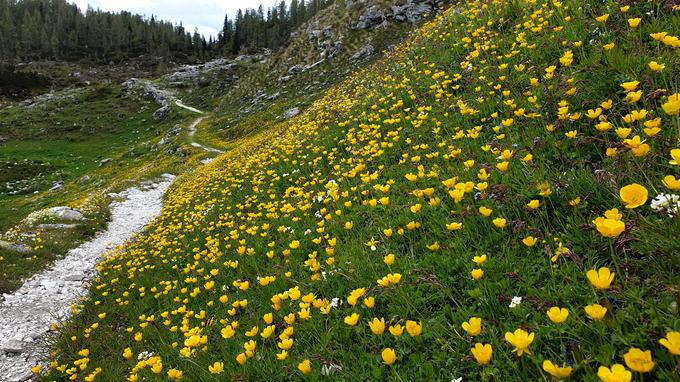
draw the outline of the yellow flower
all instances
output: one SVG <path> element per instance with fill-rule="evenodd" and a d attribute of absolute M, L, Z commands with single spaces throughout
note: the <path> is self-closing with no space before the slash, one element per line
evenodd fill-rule
<path fill-rule="evenodd" d="M 383 260 L 386 265 L 390 266 L 394 264 L 395 260 L 395 255 L 393 254 L 389 254 L 385 256 L 384 256 Z"/>
<path fill-rule="evenodd" d="M 373 320 L 368 323 L 369 326 L 373 334 L 379 335 L 383 333 L 385 329 L 385 322 L 384 318 L 380 318 L 374 317 Z"/>
<path fill-rule="evenodd" d="M 168 370 L 167 374 L 170 379 L 179 380 L 182 378 L 183 374 L 184 373 L 180 370 L 178 370 L 173 368 L 169 370 Z"/>
<path fill-rule="evenodd" d="M 652 359 L 651 353 L 649 350 L 643 351 L 637 348 L 630 348 L 628 352 L 623 356 L 626 364 L 631 370 L 642 373 L 646 373 L 650 371 L 655 367 L 655 363 Z"/>
<path fill-rule="evenodd" d="M 125 349 L 124 348 L 123 357 L 126 359 L 128 359 L 132 358 L 133 354 L 131 348 L 129 347 Z"/>
<path fill-rule="evenodd" d="M 534 339 L 534 333 L 529 333 L 521 329 L 516 329 L 514 333 L 512 332 L 505 332 L 505 338 L 510 344 L 514 346 L 513 352 L 517 353 L 518 356 L 521 356 L 525 353 L 529 353 L 528 347 L 530 346 Z"/>
<path fill-rule="evenodd" d="M 639 25 L 641 21 L 641 18 L 630 18 L 626 21 L 628 21 L 629 26 L 633 28 L 637 28 Z"/>
<path fill-rule="evenodd" d="M 638 86 L 640 82 L 636 80 L 632 81 L 626 82 L 620 84 L 621 87 L 624 88 L 625 91 L 628 92 L 635 90 Z"/>
<path fill-rule="evenodd" d="M 535 199 L 532 199 L 527 205 L 528 208 L 532 209 L 536 209 L 538 208 L 540 204 L 539 200 Z"/>
<path fill-rule="evenodd" d="M 479 211 L 484 217 L 488 217 L 492 213 L 492 209 L 488 208 L 484 206 L 480 206 L 482 207 L 479 207 Z"/>
<path fill-rule="evenodd" d="M 668 164 L 675 165 L 680 165 L 680 149 L 672 149 L 670 153 L 672 160 L 668 162 L 670 163 Z"/>
<path fill-rule="evenodd" d="M 489 363 L 492 357 L 493 351 L 492 345 L 490 344 L 476 343 L 474 347 L 470 350 L 473 356 L 477 363 L 481 365 L 485 365 Z"/>
<path fill-rule="evenodd" d="M 566 138 L 574 139 L 576 138 L 578 133 L 577 130 L 572 130 L 565 133 Z"/>
<path fill-rule="evenodd" d="M 385 348 L 381 353 L 381 357 L 384 363 L 388 365 L 393 365 L 396 361 L 396 351 L 391 348 Z"/>
<path fill-rule="evenodd" d="M 551 321 L 555 323 L 563 323 L 567 318 L 569 314 L 569 312 L 566 308 L 552 307 L 547 311 L 547 314 Z"/>
<path fill-rule="evenodd" d="M 619 195 L 622 201 L 626 204 L 626 208 L 631 209 L 644 205 L 647 199 L 648 192 L 644 186 L 634 183 L 623 187 L 619 190 Z"/>
<path fill-rule="evenodd" d="M 609 14 L 603 14 L 603 15 L 596 17 L 595 20 L 599 22 L 603 22 L 603 23 L 607 21 L 609 17 Z"/>
<path fill-rule="evenodd" d="M 411 337 L 415 337 L 420 335 L 422 332 L 422 324 L 412 320 L 407 320 L 405 324 L 405 327 L 407 332 Z"/>
<path fill-rule="evenodd" d="M 680 112 L 680 93 L 676 93 L 668 97 L 668 99 L 666 103 L 662 104 L 662 108 L 667 115 L 678 115 Z"/>
<path fill-rule="evenodd" d="M 655 72 L 661 72 L 664 68 L 665 70 L 665 65 L 663 64 L 661 64 L 655 61 L 651 61 L 648 65 L 650 69 L 651 70 Z"/>
<path fill-rule="evenodd" d="M 466 331 L 468 335 L 473 336 L 473 337 L 479 335 L 481 332 L 482 326 L 482 322 L 481 318 L 477 317 L 471 317 L 468 322 L 462 322 L 461 327 Z"/>
<path fill-rule="evenodd" d="M 532 236 L 527 236 L 529 237 L 525 237 L 522 241 L 525 245 L 529 247 L 533 247 L 537 242 L 537 238 L 536 238 Z"/>
<path fill-rule="evenodd" d="M 625 6 L 620 7 L 620 11 L 623 13 L 629 12 L 628 11 L 630 8 L 631 7 L 627 5 Z"/>
<path fill-rule="evenodd" d="M 622 365 L 618 364 L 614 364 L 611 369 L 604 366 L 599 366 L 597 374 L 602 382 L 630 382 L 632 378 L 632 373 L 628 370 Z"/>
<path fill-rule="evenodd" d="M 209 366 L 208 369 L 211 374 L 221 374 L 224 370 L 224 364 L 221 362 L 215 362 L 214 364 Z"/>
<path fill-rule="evenodd" d="M 500 218 L 496 218 L 492 221 L 494 225 L 498 228 L 504 228 L 506 225 L 506 219 L 502 218 L 498 217 Z"/>
<path fill-rule="evenodd" d="M 282 361 L 288 358 L 288 353 L 286 350 L 282 350 L 281 352 L 276 354 L 276 356 L 277 360 Z"/>
<path fill-rule="evenodd" d="M 357 325 L 360 315 L 356 313 L 352 313 L 351 315 L 345 317 L 344 319 L 344 323 L 350 326 L 354 326 Z"/>
<path fill-rule="evenodd" d="M 600 217 L 597 217 L 593 222 L 595 225 L 597 230 L 602 236 L 607 237 L 616 237 L 620 235 L 625 229 L 625 224 L 623 221 Z"/>
<path fill-rule="evenodd" d="M 671 354 L 676 355 L 680 355 L 680 332 L 674 331 L 670 331 L 672 332 L 667 333 L 666 337 L 659 340 L 659 342 L 662 346 L 666 347 Z"/>
<path fill-rule="evenodd" d="M 598 289 L 603 290 L 608 290 L 614 278 L 615 274 L 616 273 L 610 272 L 609 268 L 605 267 L 601 267 L 598 271 L 594 270 L 589 270 L 586 275 L 591 284 Z"/>
<path fill-rule="evenodd" d="M 565 378 L 570 376 L 572 371 L 572 366 L 565 366 L 561 367 L 557 366 L 548 360 L 544 360 L 542 366 L 543 370 L 552 376 L 558 378 Z"/>
<path fill-rule="evenodd" d="M 484 272 L 482 269 L 478 268 L 471 270 L 471 275 L 474 280 L 478 280 L 482 278 L 484 274 Z"/>
<path fill-rule="evenodd" d="M 394 336 L 401 336 L 403 333 L 404 327 L 399 324 L 393 325 L 395 326 L 390 325 L 388 329 L 390 333 Z"/>
<path fill-rule="evenodd" d="M 485 253 L 484 255 L 478 256 L 474 256 L 472 260 L 475 264 L 480 265 L 484 264 L 487 261 L 488 257 Z"/>
<path fill-rule="evenodd" d="M 306 359 L 297 365 L 299 371 L 300 370 L 303 374 L 307 374 L 311 373 L 312 369 L 311 365 L 311 361 L 308 359 Z"/>
<path fill-rule="evenodd" d="M 300 246 L 300 242 L 297 240 L 293 240 L 289 245 L 290 248 L 292 249 L 296 249 Z"/>
<path fill-rule="evenodd" d="M 592 305 L 587 305 L 584 309 L 587 315 L 592 319 L 598 321 L 602 319 L 603 319 L 606 314 L 607 310 L 607 308 L 602 306 L 598 304 L 590 304 Z"/>
<path fill-rule="evenodd" d="M 34 374 L 40 374 L 42 367 L 39 363 L 31 368 L 31 372 Z"/>

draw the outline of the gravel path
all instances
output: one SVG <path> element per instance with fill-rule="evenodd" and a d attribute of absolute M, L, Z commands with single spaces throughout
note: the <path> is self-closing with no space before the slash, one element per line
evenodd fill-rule
<path fill-rule="evenodd" d="M 97 235 L 91 240 L 69 251 L 63 259 L 57 261 L 49 268 L 27 280 L 21 288 L 12 294 L 4 294 L 0 300 L 0 381 L 5 382 L 28 381 L 32 375 L 30 369 L 46 357 L 46 349 L 40 345 L 50 329 L 51 323 L 62 321 L 70 316 L 70 304 L 76 302 L 87 293 L 89 281 L 96 276 L 96 264 L 107 251 L 129 240 L 161 212 L 163 197 L 174 177 L 166 174 L 162 181 L 156 184 L 138 188 L 131 188 L 117 195 L 122 200 L 111 203 L 111 220 L 106 230 Z"/>

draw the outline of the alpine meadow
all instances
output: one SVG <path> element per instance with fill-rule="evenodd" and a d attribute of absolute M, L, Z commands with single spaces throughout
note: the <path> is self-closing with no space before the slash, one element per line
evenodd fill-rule
<path fill-rule="evenodd" d="M 24 381 L 582 381 L 591 382 L 680 381 L 680 5 L 674 1 L 476 0 L 436 1 L 338 0 L 315 3 L 314 11 L 276 26 L 263 12 L 247 11 L 253 26 L 239 29 L 225 19 L 228 37 L 186 43 L 158 63 L 121 64 L 138 53 L 106 51 L 92 60 L 120 60 L 103 67 L 127 66 L 116 78 L 145 77 L 86 86 L 68 84 L 53 94 L 76 94 L 56 106 L 24 110 L 18 101 L 6 101 L 0 110 L 0 164 L 26 158 L 63 169 L 19 196 L 0 193 L 1 224 L 14 227 L 4 239 L 18 244 L 0 247 L 0 272 L 6 280 L 0 314 L 20 285 L 104 230 L 126 188 L 157 189 L 161 173 L 170 184 L 159 212 L 140 230 L 98 255 L 96 268 L 75 283 L 84 290 L 64 306 L 68 311 L 34 339 L 41 349 Z M 82 210 L 85 217 L 69 232 L 32 227 L 29 213 L 39 208 L 63 205 Z M 30 143 L 44 138 L 45 150 L 76 153 L 62 164 Z M 31 68 L 37 77 L 72 69 Z M 63 190 L 46 191 L 57 178 L 65 180 Z M 23 352 L 0 347 L 10 361 Z M 284 15 L 311 3 L 298 0 Z M 173 34 L 171 23 L 152 26 Z M 252 33 L 236 44 L 234 33 Z M 71 124 L 91 127 L 75 134 Z M 429 9 L 410 20 L 417 7 Z"/>

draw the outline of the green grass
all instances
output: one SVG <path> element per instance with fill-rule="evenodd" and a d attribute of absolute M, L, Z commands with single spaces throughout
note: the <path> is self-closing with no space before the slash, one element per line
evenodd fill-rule
<path fill-rule="evenodd" d="M 57 100 L 26 109 L 17 107 L 0 110 L 0 134 L 7 140 L 0 145 L 0 160 L 3 170 L 0 180 L 0 232 L 9 231 L 5 240 L 39 247 L 34 254 L 27 255 L 3 250 L 0 256 L 1 272 L 0 293 L 6 293 L 19 287 L 23 280 L 41 269 L 73 247 L 105 227 L 110 199 L 105 194 L 123 190 L 141 180 L 153 180 L 164 172 L 179 173 L 196 165 L 204 154 L 188 145 L 183 134 L 169 135 L 168 143 L 162 146 L 157 145 L 158 141 L 176 126 L 183 128 L 191 122 L 194 115 L 178 108 L 164 121 L 154 122 L 151 116 L 157 105 L 150 100 L 130 98 L 119 86 L 99 85 L 91 88 L 70 90 L 57 94 Z M 33 225 L 21 224 L 22 220 L 32 212 L 58 205 L 69 205 L 88 211 L 88 220 L 73 230 L 41 232 Z M 35 234 L 42 235 L 42 245 L 35 242 Z M 64 186 L 56 190 L 50 190 L 57 181 Z M 107 158 L 113 159 L 104 165 L 100 162 Z M 73 98 L 63 96 L 74 93 Z"/>

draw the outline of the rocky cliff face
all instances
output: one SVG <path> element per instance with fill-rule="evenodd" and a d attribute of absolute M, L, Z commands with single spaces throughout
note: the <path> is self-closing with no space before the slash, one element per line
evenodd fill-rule
<path fill-rule="evenodd" d="M 379 51 L 372 41 L 374 36 L 381 33 L 389 33 L 390 28 L 397 27 L 401 24 L 415 23 L 435 13 L 445 6 L 445 0 L 377 0 L 348 0 L 338 2 L 321 12 L 312 20 L 293 33 L 291 43 L 283 54 L 289 64 L 285 69 L 288 73 L 283 76 L 284 80 L 295 74 L 309 70 L 321 61 L 338 57 L 348 58 L 352 61 L 358 61 L 367 58 Z"/>

